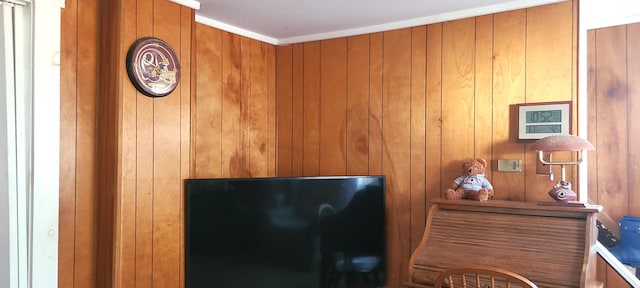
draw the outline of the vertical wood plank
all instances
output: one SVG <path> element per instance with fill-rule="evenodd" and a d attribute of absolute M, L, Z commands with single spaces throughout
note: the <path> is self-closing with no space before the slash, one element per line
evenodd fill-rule
<path fill-rule="evenodd" d="M 606 272 L 608 264 L 607 263 L 602 256 L 598 255 L 596 258 L 597 263 L 596 264 L 596 281 L 603 282 L 601 283 L 606 283 Z M 606 284 L 605 287 L 607 287 Z"/>
<path fill-rule="evenodd" d="M 640 205 L 633 203 L 640 203 L 640 166 L 636 163 L 640 163 L 640 121 L 637 121 L 640 110 L 640 80 L 640 23 L 627 25 L 627 93 L 628 113 L 627 117 L 628 127 L 628 146 L 629 148 L 627 157 L 629 165 L 629 169 L 628 173 L 629 177 L 628 191 L 628 215 L 640 215 Z"/>
<path fill-rule="evenodd" d="M 573 78 L 573 24 L 572 14 L 573 9 L 571 0 L 551 6 L 547 5 L 526 9 L 526 93 L 525 97 L 527 103 L 538 102 L 567 101 L 572 100 L 575 81 L 566 81 Z M 525 145 L 525 171 L 532 171 L 525 174 L 525 180 L 526 186 L 524 190 L 532 193 L 526 193 L 526 201 L 536 202 L 542 200 L 550 200 L 546 192 L 556 183 L 550 183 L 547 176 L 535 174 L 537 163 L 537 152 L 528 150 L 528 145 Z M 574 167 L 566 167 L 567 181 L 574 183 L 574 190 L 578 190 Z M 570 161 L 572 154 L 568 153 L 554 153 L 553 159 L 557 161 Z M 573 102 L 573 121 L 572 134 L 577 135 L 576 114 L 577 102 Z M 561 175 L 559 166 L 551 167 L 557 175 Z"/>
<path fill-rule="evenodd" d="M 527 86 L 526 97 L 527 102 L 568 101 L 572 100 L 572 81 L 566 81 L 572 77 L 573 52 L 572 39 L 573 28 L 572 23 L 572 1 L 566 1 L 555 5 L 545 5 L 526 9 L 526 82 Z"/>
<path fill-rule="evenodd" d="M 384 117 L 383 126 L 383 174 L 387 176 L 387 205 L 388 241 L 387 247 L 390 247 L 387 275 L 389 283 L 401 283 L 401 279 L 406 279 L 407 275 L 406 267 L 411 253 L 409 239 L 405 236 L 410 234 L 410 215 L 409 211 L 410 205 L 411 160 L 410 125 L 411 115 L 406 112 L 411 110 L 411 70 L 407 68 L 411 66 L 411 29 L 402 29 L 384 33 L 383 70 L 383 113 Z"/>
<path fill-rule="evenodd" d="M 578 122 L 578 120 L 585 111 L 579 111 L 578 106 L 585 101 L 583 97 L 579 97 L 579 89 L 578 85 L 579 71 L 585 63 L 579 63 L 579 55 L 585 51 L 578 52 L 580 29 L 574 29 L 579 26 L 580 5 L 578 1 L 571 1 L 570 16 L 565 16 L 571 18 L 570 25 L 574 28 L 570 29 L 572 32 L 572 39 L 570 53 L 572 61 L 571 70 L 571 100 L 576 103 L 573 107 L 573 113 L 572 122 L 576 132 L 573 134 L 580 134 L 578 133 L 582 128 L 584 126 L 588 126 L 588 124 Z M 581 174 L 577 171 L 581 169 L 585 169 L 585 165 L 574 165 L 571 170 L 575 183 L 574 190 L 581 191 L 580 182 L 579 178 Z M 581 201 L 585 201 L 589 199 L 577 199 Z M 578 135 L 582 137 L 586 135 Z M 577 158 L 574 155 L 573 159 Z"/>
<path fill-rule="evenodd" d="M 59 223 L 58 256 L 58 287 L 75 287 L 76 269 L 75 237 L 76 233 L 76 196 L 77 190 L 76 177 L 78 152 L 77 147 L 77 129 L 78 117 L 76 109 L 78 100 L 78 77 L 79 73 L 78 66 L 78 49 L 77 44 L 79 40 L 78 29 L 78 19 L 79 9 L 77 0 L 67 1 L 65 9 L 61 10 L 61 37 L 60 90 L 60 144 Z"/>
<path fill-rule="evenodd" d="M 367 35 L 348 37 L 347 66 L 346 127 L 346 162 L 347 166 L 346 171 L 346 175 L 368 175 L 369 133 L 368 125 L 369 119 L 369 111 L 368 107 L 369 99 L 369 36 Z"/>
<path fill-rule="evenodd" d="M 239 118 L 238 120 L 240 125 L 239 138 L 239 154 L 235 161 L 234 161 L 238 167 L 238 175 L 235 177 L 250 177 L 250 147 L 251 119 L 250 108 L 253 102 L 251 76 L 253 74 L 251 56 L 251 48 L 253 40 L 246 37 L 240 37 L 240 93 L 238 98 L 240 111 Z"/>
<path fill-rule="evenodd" d="M 303 176 L 314 176 L 319 175 L 320 151 L 319 143 L 320 135 L 320 66 L 321 60 L 320 55 L 320 41 L 308 42 L 304 43 L 304 62 L 303 66 L 304 82 L 304 116 L 303 163 Z"/>
<path fill-rule="evenodd" d="M 135 183 L 135 193 L 130 193 L 135 195 L 133 211 L 129 212 L 135 214 L 135 244 L 135 260 L 127 264 L 135 266 L 128 268 L 127 273 L 134 273 L 130 276 L 135 277 L 135 286 L 142 287 L 151 287 L 153 283 L 153 252 L 153 239 L 154 225 L 153 221 L 154 173 L 154 99 L 136 91 L 134 87 L 128 86 L 126 96 L 135 110 L 127 113 L 127 117 L 136 116 L 126 122 L 134 125 L 135 137 L 129 138 L 132 142 L 135 138 L 135 156 L 130 156 L 135 158 L 136 167 L 135 174 L 128 174 Z M 152 36 L 154 31 L 154 1 L 137 0 L 132 2 L 129 7 L 130 18 L 136 22 L 126 26 L 133 27 L 128 31 L 134 31 L 127 41 L 134 41 L 138 38 Z M 128 281 L 124 281 L 122 288 L 131 285 Z"/>
<path fill-rule="evenodd" d="M 250 83 L 251 87 L 251 105 L 249 114 L 250 120 L 250 125 L 249 129 L 251 134 L 250 162 L 250 175 L 254 177 L 264 177 L 269 175 L 268 169 L 269 157 L 268 153 L 269 149 L 269 92 L 268 63 L 269 59 L 268 48 L 268 44 L 256 41 L 252 41 L 251 46 L 251 79 Z"/>
<path fill-rule="evenodd" d="M 426 26 L 419 26 L 411 29 L 411 75 L 410 120 L 410 169 L 411 173 L 410 186 L 410 197 L 409 201 L 410 213 L 410 240 L 409 247 L 412 252 L 421 240 L 424 230 L 426 211 L 425 177 L 426 169 L 426 76 L 426 43 L 427 31 Z"/>
<path fill-rule="evenodd" d="M 115 131 L 121 135 L 120 147 L 121 151 L 121 170 L 119 175 L 121 182 L 121 190 L 119 194 L 119 209 L 116 213 L 120 228 L 119 232 L 118 245 L 123 248 L 119 250 L 119 259 L 116 264 L 116 283 L 122 287 L 135 285 L 137 246 L 143 249 L 144 245 L 136 246 L 137 218 L 136 220 L 137 206 L 136 198 L 137 194 L 137 153 L 136 140 L 137 126 L 136 111 L 137 107 L 136 90 L 125 74 L 118 74 L 123 84 L 118 96 L 120 100 L 118 111 L 122 116 L 121 131 Z M 137 16 L 137 1 L 126 0 L 122 1 L 123 9 L 121 21 L 121 44 L 123 53 L 126 53 L 131 44 L 137 39 Z M 151 252 L 149 247 L 149 256 Z"/>
<path fill-rule="evenodd" d="M 193 49 L 193 24 L 192 20 L 195 16 L 195 10 L 182 6 L 180 8 L 180 60 L 182 74 L 181 77 L 182 84 L 180 87 L 180 135 L 180 166 L 181 172 L 180 179 L 190 178 L 192 170 L 191 150 L 191 109 L 191 103 L 194 96 L 192 92 L 194 85 L 192 62 L 193 57 L 192 53 Z M 177 201 L 179 204 L 180 215 L 178 221 L 180 243 L 179 241 L 178 250 L 180 259 L 179 263 L 178 280 L 181 288 L 185 286 L 185 244 L 184 237 L 185 233 L 184 189 L 184 185 L 180 185 L 180 197 Z"/>
<path fill-rule="evenodd" d="M 292 89 L 293 73 L 292 69 L 293 65 L 292 61 L 293 51 L 292 46 L 278 46 L 276 49 L 276 70 L 277 108 L 277 152 L 277 166 L 276 175 L 283 177 L 292 175 L 292 124 L 293 117 L 292 112 Z"/>
<path fill-rule="evenodd" d="M 196 71 L 196 87 L 197 93 L 195 99 L 195 153 L 195 177 L 222 177 L 222 162 L 221 158 L 222 144 L 222 75 L 222 31 L 200 24 L 196 24 L 195 29 L 196 36 L 195 53 L 196 60 L 194 64 Z"/>
<path fill-rule="evenodd" d="M 433 199 L 441 197 L 444 186 L 448 187 L 453 179 L 443 181 L 442 174 L 443 169 L 442 154 L 442 75 L 442 24 L 432 24 L 427 26 L 426 92 L 426 160 L 430 164 L 426 166 L 426 181 L 427 199 Z"/>
<path fill-rule="evenodd" d="M 486 176 L 491 182 L 493 170 L 497 170 L 497 161 L 493 161 L 493 116 L 494 118 L 493 96 L 493 15 L 476 17 L 475 70 L 475 119 L 475 157 L 482 158 L 488 161 L 489 166 L 485 173 Z"/>
<path fill-rule="evenodd" d="M 346 175 L 346 116 L 347 70 L 347 43 L 346 38 L 339 38 L 337 39 L 325 40 L 321 42 L 321 55 L 322 59 L 321 68 L 320 125 L 320 175 Z"/>
<path fill-rule="evenodd" d="M 596 80 L 596 36 L 595 30 L 589 30 L 587 33 L 587 97 L 588 139 L 591 143 L 597 143 L 597 124 L 598 120 L 597 113 L 597 100 L 596 89 L 597 85 Z M 598 198 L 597 163 L 598 148 L 588 154 L 587 165 L 589 167 L 587 175 L 588 179 L 588 197 L 589 203 L 599 203 Z"/>
<path fill-rule="evenodd" d="M 98 1 L 78 1 L 78 10 L 83 12 L 78 14 L 78 35 L 77 56 L 79 60 L 78 64 L 76 109 L 77 113 L 77 136 L 76 148 L 77 166 L 76 175 L 75 240 L 77 244 L 75 250 L 75 286 L 80 287 L 93 284 L 95 280 L 95 274 L 96 237 L 95 232 L 96 226 L 96 172 L 94 163 L 96 162 L 95 148 L 96 144 L 96 99 L 98 92 L 95 84 L 98 80 L 97 70 L 98 49 L 95 45 L 98 41 Z"/>
<path fill-rule="evenodd" d="M 509 12 L 494 14 L 494 43 L 493 84 L 494 98 L 493 129 L 493 158 L 498 159 L 524 159 L 524 146 L 512 140 L 517 138 L 517 125 L 507 125 L 503 123 L 513 123 L 517 117 L 512 120 L 511 115 L 517 115 L 514 104 L 525 102 L 525 45 L 526 41 L 525 26 L 526 10 L 518 10 Z M 525 200 L 525 193 L 524 176 L 511 173 L 494 171 L 492 177 L 492 182 L 495 191 L 494 199 L 515 200 Z"/>
<path fill-rule="evenodd" d="M 96 69 L 99 73 L 97 85 L 96 109 L 96 164 L 96 179 L 97 231 L 96 280 L 93 285 L 97 287 L 117 287 L 121 271 L 119 267 L 122 256 L 114 247 L 123 243 L 124 233 L 121 229 L 121 216 L 120 212 L 124 210 L 120 202 L 116 202 L 122 193 L 121 162 L 121 152 L 118 148 L 122 140 L 120 129 L 123 121 L 119 116 L 122 111 L 120 107 L 123 95 L 121 90 L 125 84 L 123 75 L 118 71 L 125 71 L 124 62 L 117 60 L 125 58 L 126 45 L 122 41 L 121 29 L 123 13 L 120 9 L 124 3 L 120 0 L 108 1 L 99 1 L 100 18 L 98 26 L 100 36 L 97 45 L 101 47 L 98 61 L 96 66 L 102 69 Z"/>
<path fill-rule="evenodd" d="M 372 33 L 370 37 L 369 82 L 369 171 L 369 175 L 382 175 L 382 161 L 383 141 L 382 137 L 383 133 L 382 129 L 383 125 L 383 105 L 382 107 L 383 99 L 383 45 L 384 33 Z"/>
<path fill-rule="evenodd" d="M 268 51 L 268 61 L 269 103 L 269 114 L 268 118 L 269 128 L 268 156 L 268 168 L 267 166 L 268 175 L 272 176 L 276 176 L 278 172 L 277 168 L 278 162 L 278 147 L 277 131 L 278 123 L 277 125 L 278 113 L 277 104 L 278 98 L 276 76 L 277 78 L 276 57 L 276 47 L 270 44 L 267 49 Z"/>
<path fill-rule="evenodd" d="M 180 226 L 179 222 L 181 209 L 180 204 L 182 184 L 180 165 L 180 125 L 181 85 L 187 85 L 181 81 L 175 91 L 165 97 L 154 99 L 154 129 L 153 138 L 154 159 L 153 176 L 154 184 L 153 209 L 153 287 L 179 287 L 180 271 Z M 180 42 L 180 17 L 173 17 L 180 8 L 179 4 L 167 1 L 154 1 L 154 35 L 164 40 L 171 45 L 178 55 L 182 54 Z"/>
<path fill-rule="evenodd" d="M 611 139 L 627 139 L 628 126 L 626 121 L 621 121 L 627 113 L 626 61 L 625 56 L 627 52 L 626 45 L 619 45 L 626 42 L 626 26 L 621 26 L 597 29 L 596 36 L 597 53 L 596 62 L 597 71 L 596 80 L 597 85 L 596 90 L 597 99 L 595 104 L 599 112 L 606 111 L 606 113 L 598 113 L 597 138 L 595 145 L 598 150 L 597 158 L 598 176 L 598 203 L 603 206 L 603 212 L 607 214 L 613 219 L 619 219 L 627 212 L 621 207 L 626 207 L 629 200 L 628 193 L 628 162 L 627 155 L 618 151 L 628 151 L 627 141 L 611 141 Z"/>
<path fill-rule="evenodd" d="M 472 17 L 467 19 L 459 20 L 443 23 L 442 84 L 442 144 L 448 148 L 442 150 L 442 160 L 445 165 L 443 169 L 443 178 L 446 183 L 450 183 L 462 173 L 462 161 L 467 158 L 474 157 L 475 136 L 474 93 L 474 61 L 475 55 L 469 51 L 474 51 L 475 39 L 475 21 Z"/>
<path fill-rule="evenodd" d="M 299 176 L 303 175 L 303 154 L 304 156 L 303 147 L 305 134 L 304 127 L 304 116 L 305 112 L 304 101 L 305 97 L 303 88 L 304 78 L 303 68 L 304 61 L 303 44 L 293 44 L 293 76 L 292 107 L 293 111 L 292 134 L 292 175 Z"/>
<path fill-rule="evenodd" d="M 242 65 L 240 36 L 226 32 L 222 32 L 222 116 L 226 121 L 222 121 L 222 149 L 223 177 L 238 177 L 242 175 L 241 156 L 241 108 L 242 103 L 241 86 L 241 67 Z"/>
<path fill-rule="evenodd" d="M 608 280 L 606 282 L 607 286 L 605 287 L 609 287 L 614 288 L 612 287 L 621 288 L 632 288 L 632 286 L 621 277 L 614 268 L 608 265 L 606 266 L 606 271 L 607 275 L 606 279 Z"/>

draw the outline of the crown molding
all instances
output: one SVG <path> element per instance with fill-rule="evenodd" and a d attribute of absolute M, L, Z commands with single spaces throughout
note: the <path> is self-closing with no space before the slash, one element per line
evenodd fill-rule
<path fill-rule="evenodd" d="M 201 5 L 199 1 L 189 0 L 168 0 L 170 1 L 187 7 L 191 8 L 195 10 L 199 10 Z"/>
<path fill-rule="evenodd" d="M 275 45 L 279 45 L 278 39 L 257 33 L 244 29 L 231 25 L 202 16 L 196 15 L 195 17 L 195 21 L 202 24 L 229 32 L 264 42 Z"/>

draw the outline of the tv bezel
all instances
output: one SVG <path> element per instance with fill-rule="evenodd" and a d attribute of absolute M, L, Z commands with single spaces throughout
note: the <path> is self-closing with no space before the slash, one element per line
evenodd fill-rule
<path fill-rule="evenodd" d="M 184 264 L 185 274 L 185 288 L 189 288 L 190 260 L 190 227 L 189 223 L 191 219 L 189 212 L 190 201 L 189 192 L 190 189 L 189 184 L 195 181 L 214 181 L 218 182 L 225 181 L 270 181 L 274 180 L 278 181 L 282 180 L 289 181 L 314 180 L 337 180 L 346 179 L 369 178 L 374 178 L 381 182 L 382 191 L 383 221 L 382 225 L 385 232 L 381 240 L 384 244 L 382 255 L 382 267 L 384 275 L 382 281 L 376 284 L 375 287 L 386 285 L 386 280 L 388 252 L 387 247 L 387 229 L 386 194 L 387 190 L 386 183 L 386 177 L 383 175 L 348 175 L 346 176 L 298 176 L 276 177 L 246 177 L 202 178 L 188 178 L 184 180 L 185 189 L 184 195 L 185 199 L 184 204 L 184 254 L 185 260 Z"/>

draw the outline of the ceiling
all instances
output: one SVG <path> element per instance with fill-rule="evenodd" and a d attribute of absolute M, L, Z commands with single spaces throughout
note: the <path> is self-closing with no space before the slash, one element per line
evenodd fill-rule
<path fill-rule="evenodd" d="M 276 45 L 281 45 L 369 33 L 422 25 L 523 8 L 559 2 L 564 0 L 314 0 L 170 0 L 196 8 L 196 21 L 200 23 Z"/>

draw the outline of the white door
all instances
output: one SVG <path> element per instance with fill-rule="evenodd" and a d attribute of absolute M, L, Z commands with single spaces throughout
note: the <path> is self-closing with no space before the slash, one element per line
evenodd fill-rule
<path fill-rule="evenodd" d="M 60 84 L 59 79 L 60 10 L 64 5 L 64 0 L 0 0 L 0 288 L 57 287 L 57 245 L 59 181 L 59 114 Z"/>
<path fill-rule="evenodd" d="M 31 62 L 30 43 L 31 39 L 30 14 L 28 3 L 20 1 L 0 1 L 2 2 L 0 14 L 0 87 L 0 231 L 0 287 L 27 287 L 28 277 L 28 224 L 27 197 L 30 186 L 28 179 L 30 168 L 31 118 Z"/>

